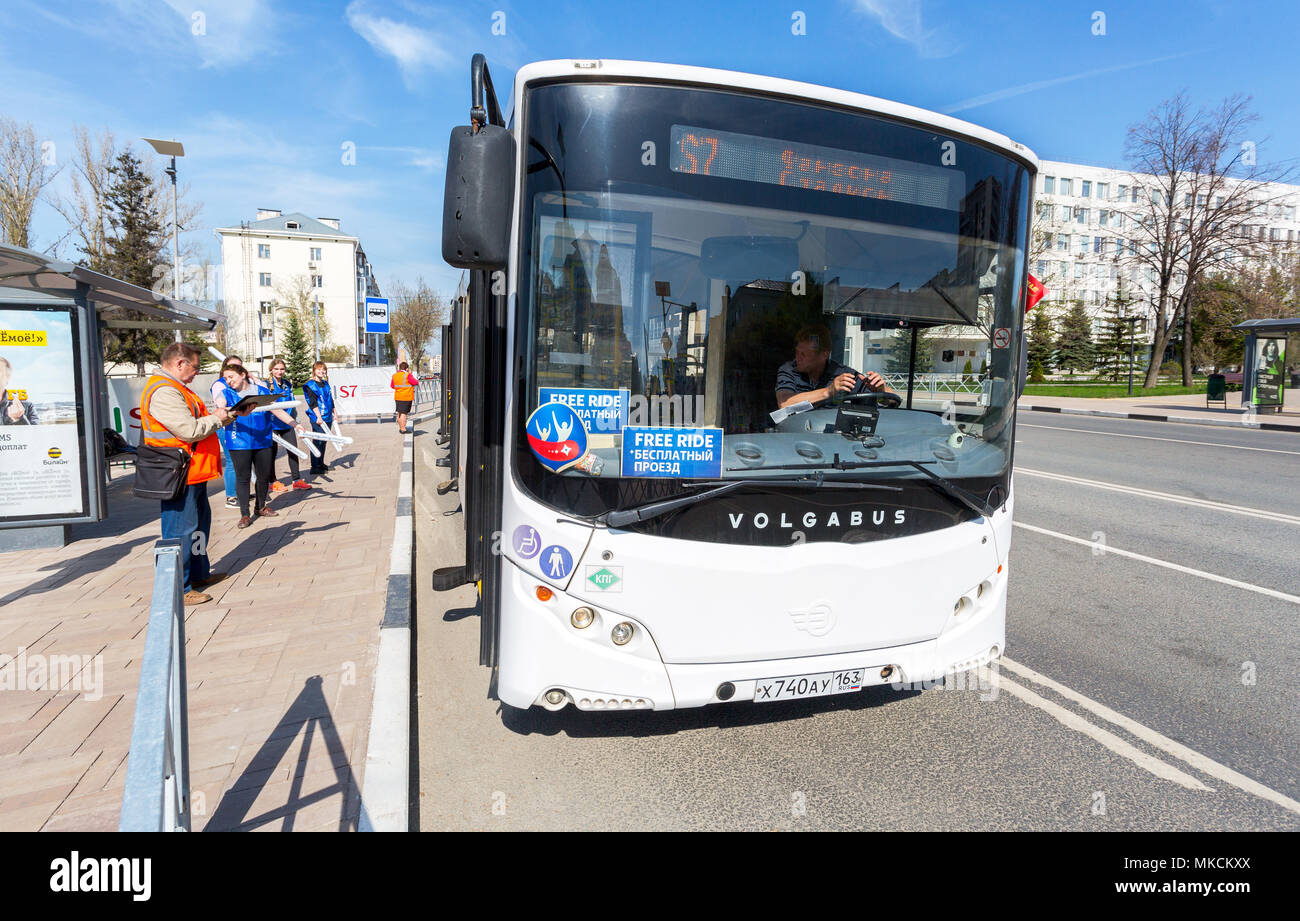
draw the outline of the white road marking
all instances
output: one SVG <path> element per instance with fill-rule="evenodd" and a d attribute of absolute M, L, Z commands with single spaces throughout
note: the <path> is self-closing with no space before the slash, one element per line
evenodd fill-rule
<path fill-rule="evenodd" d="M 1239 506 L 1189 496 L 1166 493 L 1111 482 L 1088 479 L 1017 466 L 1016 473 L 1073 484 L 1080 485 L 1181 504 L 1289 524 L 1300 525 L 1300 516 L 1249 507 Z"/>
<path fill-rule="evenodd" d="M 1146 743 L 1177 758 L 1205 774 L 1248 793 L 1276 804 L 1296 814 L 1300 814 L 1300 803 L 1193 750 L 1137 722 L 1050 679 L 1015 661 L 1003 656 L 998 663 L 1021 677 L 1051 690 L 1101 718 L 1125 730 Z"/>
<path fill-rule="evenodd" d="M 1242 450 L 1300 456 L 1300 451 L 1290 451 L 1279 449 L 1274 449 L 1172 438 L 1112 432 L 1097 430 L 1076 429 L 1071 427 L 1040 425 L 1020 422 L 1019 427 L 1050 429 L 1055 430 L 1096 434 L 1118 437 L 1163 441 L 1184 444 L 1221 447 L 1236 450 Z"/>
<path fill-rule="evenodd" d="M 1100 549 L 1106 554 L 1112 554 L 1159 566 L 1201 578 L 1275 598 L 1287 602 L 1300 605 L 1300 596 L 1290 594 L 1233 579 L 1125 550 L 1106 544 L 1100 544 L 1095 541 L 1076 537 L 1047 529 L 1016 521 L 1013 526 L 1044 535 L 1053 537 L 1093 549 Z"/>
<path fill-rule="evenodd" d="M 997 678 L 997 686 L 1030 705 L 1043 711 L 1068 728 L 1082 733 L 1119 755 L 1129 760 L 1161 779 L 1176 783 L 1188 789 L 1209 792 L 1215 792 L 1190 775 L 1145 752 L 1114 734 L 1056 703 L 1047 699 L 999 674 Z M 1006 664 L 1005 656 L 1000 662 Z"/>

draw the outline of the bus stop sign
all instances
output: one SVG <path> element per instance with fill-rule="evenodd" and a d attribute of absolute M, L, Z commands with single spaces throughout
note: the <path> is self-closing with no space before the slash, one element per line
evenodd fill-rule
<path fill-rule="evenodd" d="M 389 302 L 387 298 L 367 297 L 365 301 L 366 312 L 365 319 L 365 333 L 389 334 L 390 330 L 389 321 Z"/>

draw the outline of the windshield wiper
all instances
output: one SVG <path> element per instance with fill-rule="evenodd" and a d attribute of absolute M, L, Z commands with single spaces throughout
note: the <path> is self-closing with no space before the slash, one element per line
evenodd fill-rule
<path fill-rule="evenodd" d="M 820 487 L 824 485 L 840 488 L 875 489 L 890 491 L 901 491 L 901 487 L 883 484 L 830 480 L 826 480 L 823 472 L 819 471 L 814 475 L 799 477 L 754 477 L 721 481 L 714 480 L 697 482 L 692 486 L 710 486 L 715 487 L 702 492 L 648 503 L 639 507 L 612 510 L 595 519 L 593 523 L 615 528 L 657 517 L 665 513 L 734 491 L 744 485 L 761 484 L 765 486 L 807 486 Z"/>
<path fill-rule="evenodd" d="M 926 467 L 937 461 L 896 460 L 874 461 L 841 461 L 837 453 L 833 461 L 809 464 L 773 465 L 762 469 L 781 470 L 822 470 L 826 469 L 847 470 L 896 466 L 910 466 L 921 472 L 932 483 L 938 487 L 946 494 L 971 510 L 984 517 L 990 516 L 993 510 L 992 506 L 946 478 Z M 730 471 L 753 468 L 726 468 Z"/>

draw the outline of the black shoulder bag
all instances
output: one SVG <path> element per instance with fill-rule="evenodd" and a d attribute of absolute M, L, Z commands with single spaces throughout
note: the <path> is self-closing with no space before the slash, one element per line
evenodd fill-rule
<path fill-rule="evenodd" d="M 135 482 L 132 491 L 135 496 L 148 499 L 173 500 L 180 498 L 185 491 L 191 458 L 190 452 L 180 447 L 156 447 L 145 444 L 142 430 L 141 442 L 137 449 Z"/>

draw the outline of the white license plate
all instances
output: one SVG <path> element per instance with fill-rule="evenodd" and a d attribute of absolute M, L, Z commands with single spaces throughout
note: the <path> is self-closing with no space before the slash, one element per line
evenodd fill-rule
<path fill-rule="evenodd" d="M 862 688 L 865 668 L 859 668 L 823 673 L 763 679 L 758 680 L 755 685 L 754 702 L 764 702 L 809 698 L 858 691 Z"/>

